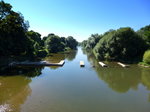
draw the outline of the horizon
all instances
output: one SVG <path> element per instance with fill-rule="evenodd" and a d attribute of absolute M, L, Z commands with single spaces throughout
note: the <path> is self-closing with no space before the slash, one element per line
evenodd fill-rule
<path fill-rule="evenodd" d="M 46 36 L 50 33 L 53 33 L 60 36 L 60 37 L 64 37 L 73 36 L 76 40 L 80 42 L 88 38 L 92 34 L 99 33 L 97 34 L 102 34 L 107 31 L 111 29 L 115 30 L 121 27 L 130 27 L 134 29 L 136 31 L 140 29 L 140 28 L 150 24 L 149 19 L 150 21 L 149 9 L 150 11 L 150 1 L 146 0 L 125 0 L 127 1 L 121 0 L 74 0 L 76 1 L 68 0 L 46 0 L 42 2 L 42 1 L 37 2 L 36 0 L 29 1 L 29 0 L 24 1 L 14 0 L 16 1 L 8 0 L 2 0 L 4 1 L 11 4 L 13 8 L 11 8 L 15 11 L 20 12 L 24 16 L 25 20 L 29 21 L 30 28 L 28 29 L 38 32 L 42 35 L 42 37 Z"/>

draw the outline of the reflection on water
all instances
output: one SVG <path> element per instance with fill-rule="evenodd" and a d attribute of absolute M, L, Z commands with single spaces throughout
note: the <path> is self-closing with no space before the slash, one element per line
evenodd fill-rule
<path fill-rule="evenodd" d="M 118 92 L 122 93 L 129 92 L 127 91 L 131 88 L 135 90 L 138 88 L 138 84 L 140 83 L 141 79 L 141 71 L 139 70 L 130 69 L 116 68 L 109 68 L 109 70 L 105 69 L 96 69 L 97 72 L 99 77 L 100 77 L 100 79 L 105 81 L 109 86 L 109 87 Z"/>
<path fill-rule="evenodd" d="M 0 109 L 4 109 L 5 108 L 10 110 L 10 109 L 14 111 L 12 112 L 19 112 L 20 110 L 21 104 L 25 104 L 24 103 L 26 99 L 28 95 L 29 96 L 31 92 L 31 90 L 28 84 L 31 82 L 31 79 L 23 76 L 14 76 L 12 77 L 0 77 L 0 105 L 4 105 L 0 107 L 2 108 Z"/>
<path fill-rule="evenodd" d="M 71 61 L 73 61 L 75 59 L 77 52 L 76 50 L 72 50 L 72 51 L 65 53 L 50 53 L 52 54 L 44 59 L 45 60 L 51 63 L 57 63 L 61 61 L 62 60 L 68 59 L 66 60 Z M 54 70 L 60 67 L 58 66 L 49 66 L 50 69 L 54 69 Z"/>
<path fill-rule="evenodd" d="M 150 90 L 150 69 L 148 68 L 142 68 L 142 77 L 141 75 L 142 84 L 148 89 L 146 90 Z"/>
<path fill-rule="evenodd" d="M 117 65 L 116 62 L 105 62 L 110 66 L 107 68 L 102 68 L 98 63 L 98 62 L 93 55 L 85 52 L 83 54 L 81 49 L 79 48 L 78 52 L 62 53 L 53 54 L 45 59 L 50 62 L 58 62 L 61 60 L 67 60 L 64 66 L 58 69 L 54 67 L 19 67 L 13 68 L 1 69 L 0 74 L 0 112 L 3 110 L 7 112 L 7 111 L 20 112 L 142 112 L 150 112 L 149 102 L 150 103 L 150 68 L 142 68 L 136 65 L 131 65 L 130 68 L 123 68 Z M 79 60 L 83 60 L 85 63 L 85 67 L 81 68 L 79 65 Z"/>
<path fill-rule="evenodd" d="M 75 49 L 74 51 L 72 51 L 66 54 L 66 56 L 65 56 L 68 61 L 73 61 L 75 59 L 77 52 Z"/>
<path fill-rule="evenodd" d="M 95 68 L 94 68 L 97 73 L 97 74 L 100 79 L 105 81 L 108 85 L 111 88 L 115 91 L 120 93 L 124 93 L 129 91 L 131 89 L 136 90 L 138 89 L 138 85 L 141 83 L 148 89 L 146 90 L 150 90 L 150 68 L 141 68 L 136 65 L 131 65 L 131 67 L 129 68 L 121 68 L 121 67 L 116 64 L 118 63 L 112 62 L 104 62 L 110 66 L 107 68 L 103 68 L 98 64 L 98 60 L 96 60 L 92 53 L 88 53 L 85 51 L 83 52 L 87 54 L 88 59 L 90 62 Z"/>
<path fill-rule="evenodd" d="M 16 112 L 20 112 L 21 105 L 24 104 L 24 103 L 29 95 L 31 94 L 31 89 L 29 85 L 30 82 L 31 84 L 31 77 L 35 77 L 40 75 L 41 73 L 42 68 L 24 67 L 17 67 L 13 68 L 8 68 L 0 72 L 1 76 L 0 77 L 0 112 L 11 111 Z"/>
<path fill-rule="evenodd" d="M 27 97 L 31 95 L 32 91 L 29 85 L 32 81 L 31 77 L 32 78 L 33 78 L 37 77 L 42 74 L 41 72 L 43 68 L 44 67 L 19 67 L 21 66 L 15 67 L 10 67 L 6 66 L 8 62 L 6 62 L 6 64 L 1 63 L 0 72 L 0 112 L 9 112 L 7 111 L 16 112 L 20 112 L 21 110 L 21 105 L 26 101 Z M 50 62 L 52 62 L 56 63 L 60 61 L 60 60 L 64 60 L 66 59 L 70 61 L 74 59 L 76 56 L 77 51 L 72 51 L 67 53 L 63 53 L 53 54 L 52 55 L 44 59 Z M 59 67 L 55 66 L 51 66 L 50 69 L 56 69 Z"/>
<path fill-rule="evenodd" d="M 40 67 L 25 67 L 18 66 L 14 67 L 5 67 L 5 69 L 0 69 L 0 76 L 10 76 L 21 75 L 24 76 L 22 75 L 29 77 L 35 77 L 41 75 L 41 70 L 44 68 Z"/>

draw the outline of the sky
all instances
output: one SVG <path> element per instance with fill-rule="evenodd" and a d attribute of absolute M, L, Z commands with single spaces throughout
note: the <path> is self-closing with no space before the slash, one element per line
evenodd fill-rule
<path fill-rule="evenodd" d="M 140 29 L 140 28 L 150 24 L 150 0 L 2 0 L 4 1 L 11 4 L 13 6 L 13 10 L 17 12 L 21 12 L 23 15 L 25 19 L 29 21 L 30 26 L 29 30 L 33 30 L 40 33 L 42 36 L 46 36 L 50 33 L 53 33 L 57 35 L 66 37 L 69 36 L 73 36 L 76 40 L 80 42 L 88 38 L 92 34 L 99 33 L 97 34 L 102 34 L 110 29 L 117 29 L 121 27 L 130 27 L 134 29 L 136 31 Z"/>

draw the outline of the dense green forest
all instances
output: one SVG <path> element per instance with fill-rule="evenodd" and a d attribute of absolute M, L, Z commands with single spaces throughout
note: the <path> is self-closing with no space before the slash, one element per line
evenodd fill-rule
<path fill-rule="evenodd" d="M 54 34 L 49 34 L 48 36 L 41 38 L 41 34 L 37 33 L 39 32 L 32 31 L 28 31 L 29 26 L 29 22 L 24 20 L 24 18 L 22 14 L 14 11 L 13 12 L 12 7 L 10 4 L 6 3 L 3 1 L 1 1 L 0 4 L 0 57 L 14 57 L 18 56 L 31 57 L 44 57 L 51 53 L 61 52 L 66 51 L 73 49 L 76 49 L 78 43 L 72 36 L 66 37 L 68 38 L 62 37 L 60 37 Z"/>
<path fill-rule="evenodd" d="M 147 49 L 150 49 L 150 25 L 149 25 L 142 28 L 136 32 L 131 28 L 130 27 L 126 27 L 115 30 L 112 30 L 112 29 L 108 31 L 103 34 L 99 35 L 100 34 L 92 34 L 91 37 L 88 38 L 88 40 L 84 40 L 81 44 L 83 48 L 89 52 L 93 52 L 93 53 L 98 60 L 106 60 L 121 61 L 130 63 L 142 61 L 142 59 L 145 63 L 150 64 L 150 51 Z M 144 54 L 144 58 L 143 56 Z"/>

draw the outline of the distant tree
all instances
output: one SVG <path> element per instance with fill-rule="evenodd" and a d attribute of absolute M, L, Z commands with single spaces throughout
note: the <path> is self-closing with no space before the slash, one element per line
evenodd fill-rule
<path fill-rule="evenodd" d="M 60 37 L 56 35 L 48 35 L 47 39 L 45 41 L 45 48 L 49 50 L 48 51 L 51 53 L 54 53 L 59 52 L 64 50 L 65 46 L 64 45 L 61 41 Z"/>
<path fill-rule="evenodd" d="M 87 50 L 91 50 L 95 47 L 98 42 L 102 37 L 101 35 L 96 34 L 92 34 L 88 39 L 86 42 L 86 45 L 83 47 Z"/>
<path fill-rule="evenodd" d="M 26 33 L 28 38 L 33 42 L 33 46 L 35 50 L 39 50 L 42 49 L 43 46 L 41 38 L 41 34 L 40 34 L 37 32 L 35 32 L 31 30 L 32 31 L 29 31 Z"/>
<path fill-rule="evenodd" d="M 62 43 L 63 42 L 65 46 L 67 45 L 67 41 L 65 37 L 61 37 L 60 39 Z"/>
<path fill-rule="evenodd" d="M 105 59 L 114 60 L 131 61 L 135 60 L 135 59 L 140 57 L 141 58 L 144 52 L 147 48 L 146 44 L 145 43 L 140 37 L 140 36 L 135 33 L 131 28 L 127 27 L 128 28 L 121 28 L 115 31 L 114 30 L 108 33 L 101 39 L 100 40 L 93 50 L 94 53 L 97 59 L 103 60 Z"/>
<path fill-rule="evenodd" d="M 39 32 L 35 32 L 32 30 L 30 31 L 28 31 L 27 34 L 28 38 L 30 38 L 36 42 L 40 44 L 41 44 L 41 34 L 37 33 Z"/>
<path fill-rule="evenodd" d="M 67 46 L 66 44 L 66 46 L 72 49 L 76 49 L 76 48 L 78 44 L 78 43 L 72 36 L 68 36 L 66 39 Z"/>
<path fill-rule="evenodd" d="M 81 45 L 84 49 L 86 47 L 87 41 L 88 40 L 85 40 L 81 42 Z"/>
<path fill-rule="evenodd" d="M 137 32 L 146 42 L 150 49 L 150 25 L 149 25 L 147 26 L 146 26 L 137 31 Z"/>

